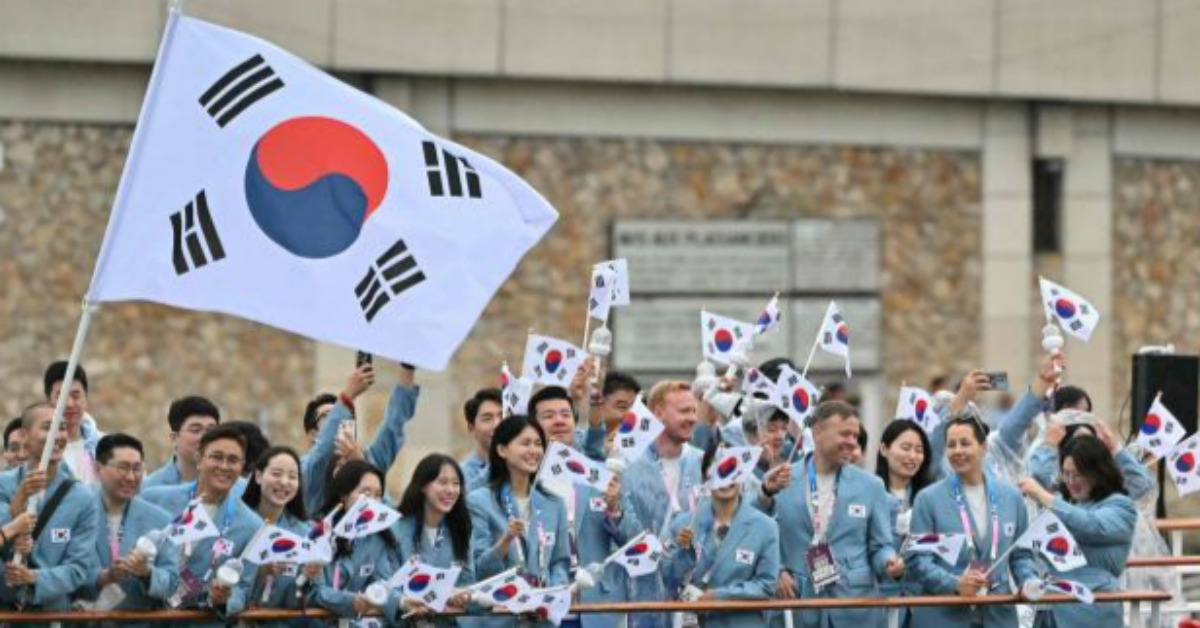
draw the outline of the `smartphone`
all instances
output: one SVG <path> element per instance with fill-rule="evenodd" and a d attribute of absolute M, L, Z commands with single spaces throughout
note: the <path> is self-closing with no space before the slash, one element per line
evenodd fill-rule
<path fill-rule="evenodd" d="M 362 367 L 364 365 L 373 365 L 373 358 L 372 354 L 362 351 L 358 351 L 356 358 L 356 368 Z"/>
<path fill-rule="evenodd" d="M 992 390 L 1001 391 L 1009 391 L 1008 375 L 1007 372 L 998 372 L 989 372 L 985 373 L 988 379 L 989 386 Z"/>

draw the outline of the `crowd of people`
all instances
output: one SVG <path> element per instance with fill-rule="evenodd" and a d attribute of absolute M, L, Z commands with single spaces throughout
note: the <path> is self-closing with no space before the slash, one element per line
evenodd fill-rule
<path fill-rule="evenodd" d="M 534 587 L 567 585 L 598 564 L 594 586 L 579 588 L 578 601 L 748 600 L 1019 593 L 1035 601 L 1048 568 L 1033 551 L 1016 543 L 1030 524 L 1031 507 L 1053 511 L 1078 541 L 1088 564 L 1060 576 L 1099 592 L 1119 590 L 1140 514 L 1134 502 L 1157 490 L 1147 468 L 1092 414 L 1087 392 L 1061 384 L 1066 359 L 1058 355 L 1042 358 L 1035 378 L 1016 400 L 999 404 L 984 372 L 970 371 L 951 390 L 937 393 L 940 426 L 928 431 L 912 420 L 891 420 L 882 432 L 873 471 L 866 470 L 867 435 L 856 407 L 831 387 L 802 428 L 780 409 L 741 392 L 740 383 L 699 370 L 696 381 L 658 381 L 645 392 L 645 405 L 664 424 L 662 434 L 604 487 L 542 485 L 537 478 L 550 443 L 564 444 L 599 462 L 613 457 L 615 435 L 643 389 L 637 378 L 586 362 L 567 387 L 545 386 L 533 393 L 526 413 L 505 416 L 501 389 L 482 388 L 463 404 L 473 452 L 461 461 L 440 453 L 422 458 L 395 501 L 384 479 L 405 444 L 405 427 L 416 411 L 420 391 L 413 368 L 402 365 L 379 429 L 369 441 L 356 437 L 356 400 L 376 382 L 371 364 L 356 366 L 340 393 L 316 395 L 303 411 L 307 452 L 274 443 L 253 423 L 223 421 L 217 403 L 195 395 L 173 401 L 165 421 L 173 454 L 161 468 L 149 469 L 139 437 L 103 432 L 88 410 L 88 376 L 81 366 L 67 383 L 63 361 L 45 370 L 43 399 L 27 407 L 4 431 L 4 472 L 0 474 L 0 550 L 5 560 L 0 605 L 26 610 L 211 608 L 218 623 L 249 608 L 324 608 L 343 618 L 414 624 L 504 626 L 547 621 L 543 617 L 487 615 L 465 587 L 514 568 Z M 327 519 L 336 523 L 363 496 L 391 502 L 403 517 L 386 531 L 351 541 L 337 539 L 330 563 L 249 566 L 232 581 L 217 576 L 225 559 L 240 555 L 265 523 L 305 536 Z M 680 621 L 708 626 L 882 627 L 886 615 L 876 607 L 831 610 L 715 612 L 682 619 L 661 613 L 567 615 L 567 625 L 666 628 Z M 439 614 L 392 589 L 384 600 L 365 594 L 372 583 L 385 582 L 412 556 L 431 566 L 462 568 L 449 607 L 472 615 Z M 1014 606 L 917 607 L 902 613 L 905 626 L 1017 626 L 1021 621 Z M 220 531 L 217 537 L 147 553 L 138 542 L 175 521 L 197 500 Z M 1046 606 L 1032 620 L 1039 626 L 1123 626 L 1120 604 Z M 761 446 L 763 454 L 747 481 L 706 491 L 710 468 L 723 447 Z M 637 578 L 605 559 L 647 530 L 664 542 L 660 568 Z M 964 532 L 967 546 L 952 565 L 934 553 L 906 553 L 906 537 Z M 60 395 L 68 395 L 61 430 L 51 434 L 53 411 Z M 758 371 L 773 380 L 788 359 L 763 363 Z M 38 465 L 48 438 L 54 442 L 47 469 Z"/>

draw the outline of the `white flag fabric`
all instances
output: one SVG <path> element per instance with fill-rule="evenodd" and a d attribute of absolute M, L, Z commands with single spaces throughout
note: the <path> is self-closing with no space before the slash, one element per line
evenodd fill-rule
<path fill-rule="evenodd" d="M 615 275 L 615 285 L 612 291 L 611 300 L 611 306 L 616 307 L 627 306 L 631 304 L 631 299 L 629 273 L 628 264 L 626 258 L 617 258 L 619 259 L 610 260 L 596 264 L 593 268 L 606 268 L 612 271 Z"/>
<path fill-rule="evenodd" d="M 756 367 L 750 367 L 746 371 L 742 381 L 742 385 L 741 389 L 743 393 L 752 395 L 758 393 L 762 393 L 769 397 L 775 393 L 776 383 L 772 381 Z"/>
<path fill-rule="evenodd" d="M 302 536 L 272 525 L 267 525 L 266 529 L 254 537 L 254 542 L 247 546 L 242 555 L 243 559 L 253 564 L 268 564 L 283 563 L 304 564 L 314 562 L 327 562 L 317 549 L 314 542 Z"/>
<path fill-rule="evenodd" d="M 583 485 L 603 492 L 612 478 L 612 472 L 603 464 L 590 459 L 578 451 L 559 442 L 551 442 L 546 452 L 544 460 L 538 474 L 538 481 L 549 487 L 557 487 L 561 489 L 571 485 Z"/>
<path fill-rule="evenodd" d="M 401 518 L 397 512 L 379 500 L 361 496 L 346 513 L 334 528 L 334 535 L 346 539 L 355 539 L 369 536 L 389 528 Z"/>
<path fill-rule="evenodd" d="M 519 177 L 484 155 L 435 135 L 398 110 L 334 78 L 266 41 L 171 11 L 87 297 L 91 303 L 139 300 L 235 315 L 307 336 L 436 370 L 444 368 L 502 282 L 557 220 L 556 210 Z"/>
<path fill-rule="evenodd" d="M 959 533 L 929 533 L 908 535 L 901 548 L 900 553 L 906 555 L 918 553 L 932 553 L 951 566 L 956 565 L 962 550 L 966 542 L 966 535 Z"/>
<path fill-rule="evenodd" d="M 1101 315 L 1088 300 L 1058 284 L 1039 276 L 1039 283 L 1043 305 L 1049 319 L 1055 320 L 1064 331 L 1086 342 L 1100 321 Z"/>
<path fill-rule="evenodd" d="M 716 490 L 740 483 L 753 474 L 762 453 L 762 447 L 754 446 L 741 446 L 737 447 L 726 447 L 718 450 L 710 467 L 706 487 L 712 490 Z"/>
<path fill-rule="evenodd" d="M 1168 457 L 1179 443 L 1186 435 L 1186 431 L 1173 414 L 1161 401 L 1161 397 L 1157 395 L 1144 418 L 1135 442 L 1142 451 L 1153 453 L 1155 460 Z"/>
<path fill-rule="evenodd" d="M 338 511 L 334 510 L 323 519 L 314 521 L 313 525 L 307 535 L 307 539 L 313 543 L 314 562 L 325 563 L 331 563 L 333 559 L 333 545 L 334 517 Z"/>
<path fill-rule="evenodd" d="M 935 409 L 935 401 L 930 393 L 920 388 L 902 386 L 900 392 L 895 418 L 912 421 L 918 424 L 928 434 L 932 435 L 935 428 L 942 422 Z"/>
<path fill-rule="evenodd" d="M 509 370 L 507 363 L 503 363 L 501 377 L 502 387 L 502 411 L 504 417 L 527 414 L 528 404 L 533 394 L 533 382 L 523 377 L 519 378 L 514 376 Z"/>
<path fill-rule="evenodd" d="M 584 361 L 588 357 L 587 353 L 568 342 L 545 336 L 530 334 L 527 340 L 522 377 L 535 384 L 541 384 L 567 387 Z"/>
<path fill-rule="evenodd" d="M 662 422 L 646 407 L 640 394 L 635 399 L 629 410 L 624 414 L 617 428 L 616 443 L 620 457 L 627 462 L 632 462 L 640 458 L 649 446 L 655 441 L 665 428 Z"/>
<path fill-rule="evenodd" d="M 220 536 L 220 532 L 199 499 L 192 499 L 179 515 L 175 517 L 167 527 L 165 532 L 168 539 L 176 545 L 182 545 Z"/>
<path fill-rule="evenodd" d="M 807 419 L 814 411 L 820 400 L 820 391 L 814 384 L 790 367 L 785 364 L 781 365 L 778 379 L 775 383 L 775 390 L 771 397 L 773 403 L 788 414 L 789 418 L 799 426 L 803 428 Z"/>
<path fill-rule="evenodd" d="M 731 364 L 731 357 L 736 350 L 745 350 L 745 345 L 754 334 L 754 326 L 748 323 L 742 322 L 723 316 L 702 311 L 700 315 L 702 348 L 704 358 L 718 364 L 725 365 Z"/>
<path fill-rule="evenodd" d="M 644 532 L 619 549 L 605 561 L 617 564 L 624 568 L 631 579 L 655 573 L 665 555 L 665 551 L 662 542 L 653 534 Z"/>
<path fill-rule="evenodd" d="M 780 308 L 778 296 L 773 296 L 763 309 L 758 318 L 755 325 L 755 335 L 761 335 L 778 329 L 780 325 L 782 317 L 782 312 Z"/>
<path fill-rule="evenodd" d="M 848 323 L 840 312 L 835 302 L 831 301 L 826 312 L 819 335 L 819 347 L 826 352 L 843 357 L 847 379 L 851 377 L 850 352 L 850 335 Z"/>
<path fill-rule="evenodd" d="M 617 278 L 617 272 L 612 268 L 603 264 L 593 266 L 588 304 L 589 316 L 607 323 L 613 302 L 613 292 L 616 286 Z"/>
<path fill-rule="evenodd" d="M 1024 534 L 1016 541 L 1015 545 L 1032 549 L 1036 552 L 1040 552 L 1057 571 L 1069 571 L 1086 565 L 1087 561 L 1073 536 L 1059 518 L 1049 510 L 1044 510 L 1030 525 Z"/>
<path fill-rule="evenodd" d="M 1185 496 L 1200 490 L 1200 433 L 1193 435 L 1178 444 L 1168 458 L 1168 468 L 1180 496 Z"/>
<path fill-rule="evenodd" d="M 541 620 L 550 622 L 555 626 L 559 626 L 570 610 L 572 596 L 570 586 L 565 585 L 557 587 L 542 589 L 536 589 L 531 592 L 531 600 L 527 606 L 527 610 L 523 611 L 533 613 Z"/>
<path fill-rule="evenodd" d="M 1090 588 L 1080 583 L 1074 581 L 1055 579 L 1051 579 L 1046 582 L 1046 591 L 1049 593 L 1066 594 L 1074 597 L 1081 602 L 1089 605 L 1094 603 L 1094 593 Z"/>
<path fill-rule="evenodd" d="M 424 564 L 415 557 L 405 563 L 388 581 L 388 587 L 400 591 L 402 597 L 419 602 L 436 612 L 443 612 L 452 595 L 462 569 L 458 566 L 443 569 Z"/>
<path fill-rule="evenodd" d="M 526 612 L 530 607 L 532 589 L 526 579 L 517 573 L 516 569 L 513 569 L 468 587 L 472 591 L 481 594 L 488 599 L 490 604 L 513 613 L 519 613 Z"/>

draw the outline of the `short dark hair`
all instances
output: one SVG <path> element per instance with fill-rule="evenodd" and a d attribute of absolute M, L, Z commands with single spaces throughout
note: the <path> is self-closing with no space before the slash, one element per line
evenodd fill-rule
<path fill-rule="evenodd" d="M 43 381 L 45 397 L 49 400 L 53 384 L 62 382 L 65 378 L 67 368 L 68 364 L 67 361 L 58 361 L 49 365 L 44 373 Z M 85 370 L 82 364 L 77 364 L 73 377 L 73 381 L 79 381 L 85 393 L 89 390 L 88 378 Z"/>
<path fill-rule="evenodd" d="M 194 416 L 210 416 L 219 424 L 221 419 L 218 407 L 209 399 L 199 396 L 188 396 L 172 401 L 168 411 L 168 421 L 171 431 L 177 433 L 181 430 L 187 418 Z"/>
<path fill-rule="evenodd" d="M 503 408 L 503 402 L 502 391 L 498 388 L 485 388 L 479 390 L 469 399 L 464 403 L 464 416 L 469 426 L 474 426 L 477 417 L 480 410 L 484 403 L 491 402 L 499 405 Z"/>
<path fill-rule="evenodd" d="M 842 416 L 846 418 L 855 417 L 859 416 L 856 408 L 849 403 L 839 400 L 821 401 L 817 406 L 814 412 L 807 422 L 810 427 L 814 426 L 834 416 Z"/>
<path fill-rule="evenodd" d="M 122 433 L 112 433 L 104 436 L 98 441 L 95 451 L 95 458 L 96 462 L 102 465 L 106 464 L 112 458 L 114 451 L 119 448 L 128 448 L 136 450 L 140 456 L 144 458 L 144 453 L 143 446 L 140 440 L 130 435 Z"/>
<path fill-rule="evenodd" d="M 1060 472 L 1062 465 L 1068 457 L 1072 459 L 1078 472 L 1092 481 L 1092 488 L 1089 497 L 1090 501 L 1099 502 L 1113 494 L 1126 494 L 1123 477 L 1112 454 L 1099 438 L 1082 436 L 1069 440 L 1065 440 L 1060 448 L 1059 455 Z M 1064 483 L 1060 481 L 1059 491 L 1066 500 L 1071 501 L 1070 494 Z"/>
<path fill-rule="evenodd" d="M 772 381 L 777 381 L 781 370 L 781 367 L 785 365 L 795 370 L 795 364 L 790 358 L 784 357 L 776 357 L 759 364 L 758 371 Z"/>
<path fill-rule="evenodd" d="M 602 395 L 606 397 L 620 391 L 626 391 L 631 392 L 636 395 L 642 391 L 641 385 L 635 377 L 629 373 L 622 371 L 609 371 L 605 377 L 602 390 Z"/>
<path fill-rule="evenodd" d="M 989 428 L 974 414 L 959 414 L 946 421 L 942 427 L 948 438 L 948 432 L 951 427 L 959 425 L 965 425 L 970 427 L 978 443 L 982 444 L 986 443 L 987 436 L 989 432 Z"/>
<path fill-rule="evenodd" d="M 308 402 L 305 409 L 303 421 L 305 433 L 310 432 L 317 429 L 319 421 L 318 412 L 321 406 L 335 404 L 338 400 L 336 396 L 330 393 L 321 393 Z"/>
<path fill-rule="evenodd" d="M 865 455 L 869 445 L 869 435 L 865 427 L 865 425 L 860 422 L 859 430 L 856 439 L 858 444 L 864 455 Z"/>
<path fill-rule="evenodd" d="M 234 425 L 218 425 L 205 433 L 202 437 L 200 443 L 200 451 L 203 452 L 212 443 L 219 440 L 231 440 L 236 442 L 241 448 L 244 455 L 247 449 L 246 439 L 242 432 Z"/>
<path fill-rule="evenodd" d="M 574 403 L 568 391 L 564 388 L 560 386 L 547 386 L 534 393 L 530 399 L 528 406 L 528 412 L 529 416 L 536 419 L 538 405 L 541 403 L 554 400 L 566 400 L 574 413 Z"/>
<path fill-rule="evenodd" d="M 1052 411 L 1057 412 L 1064 409 L 1073 408 L 1081 401 L 1086 401 L 1087 406 L 1085 410 L 1091 413 L 1093 405 L 1090 397 L 1086 391 L 1081 388 L 1069 385 L 1065 385 L 1055 390 L 1052 399 Z"/>
<path fill-rule="evenodd" d="M 250 470 L 258 461 L 260 456 L 270 448 L 270 443 L 258 425 L 247 421 L 232 421 L 224 425 L 238 431 L 243 435 L 246 464 L 244 470 Z"/>
<path fill-rule="evenodd" d="M 11 434 L 18 430 L 23 429 L 23 421 L 22 417 L 17 417 L 10 420 L 6 426 L 4 432 L 4 440 L 3 438 L 4 447 L 7 448 L 10 442 Z"/>

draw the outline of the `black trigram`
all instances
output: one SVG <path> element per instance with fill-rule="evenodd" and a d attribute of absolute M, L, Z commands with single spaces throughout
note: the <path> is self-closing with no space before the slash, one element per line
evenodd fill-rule
<path fill-rule="evenodd" d="M 367 322 L 372 321 L 376 314 L 395 297 L 426 279 L 403 240 L 399 240 L 381 256 L 377 260 L 367 271 L 365 275 L 354 289 Z"/>
<path fill-rule="evenodd" d="M 216 122 L 222 128 L 256 102 L 283 87 L 284 83 L 265 62 L 261 55 L 257 54 L 226 73 L 211 86 L 199 99 L 199 103 Z"/>
<path fill-rule="evenodd" d="M 184 209 L 169 216 L 173 233 L 173 265 L 178 276 L 204 266 L 211 261 L 215 262 L 225 258 L 226 254 L 213 222 L 204 191 L 200 191 L 193 202 L 188 203 Z"/>
<path fill-rule="evenodd" d="M 482 197 L 479 175 L 466 159 L 455 155 L 445 150 L 439 150 L 436 144 L 425 140 L 423 146 L 430 192 L 432 196 L 464 197 L 464 180 L 468 197 L 477 199 Z"/>

